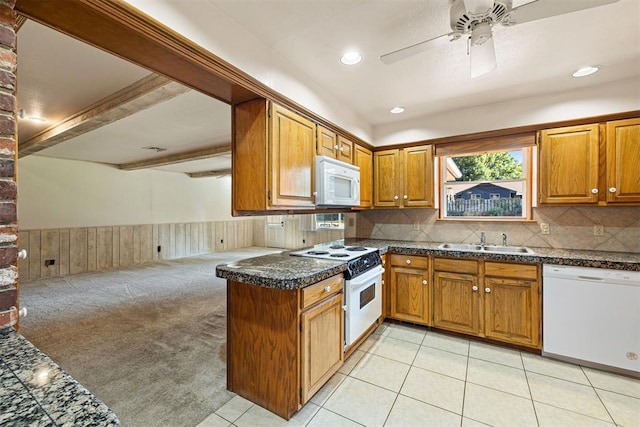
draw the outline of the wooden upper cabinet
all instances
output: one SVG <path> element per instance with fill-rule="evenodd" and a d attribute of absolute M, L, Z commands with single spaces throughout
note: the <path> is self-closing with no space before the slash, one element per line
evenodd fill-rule
<path fill-rule="evenodd" d="M 539 151 L 539 191 L 541 204 L 640 204 L 640 175 L 636 172 L 640 159 L 640 117 L 598 124 L 553 129 L 541 131 Z"/>
<path fill-rule="evenodd" d="M 410 207 L 429 207 L 433 206 L 433 192 L 434 188 L 433 175 L 433 156 L 432 145 L 407 148 L 402 150 L 404 163 L 403 174 L 403 193 L 402 200 L 403 206 Z"/>
<path fill-rule="evenodd" d="M 539 201 L 543 204 L 554 204 L 597 203 L 599 190 L 598 183 L 599 149 L 599 126 L 591 125 L 576 126 L 545 130 L 540 132 L 539 153 Z"/>
<path fill-rule="evenodd" d="M 318 155 L 323 155 L 337 159 L 351 164 L 353 160 L 353 142 L 346 138 L 322 126 L 318 125 L 316 131 L 316 151 Z"/>
<path fill-rule="evenodd" d="M 353 159 L 353 153 L 354 143 L 348 139 L 340 135 L 339 134 L 337 138 L 338 146 L 336 156 L 337 159 L 348 163 L 352 163 Z"/>
<path fill-rule="evenodd" d="M 373 153 L 365 147 L 355 144 L 353 148 L 353 165 L 360 167 L 360 203 L 359 207 L 364 208 L 370 208 L 373 204 Z"/>
<path fill-rule="evenodd" d="M 374 207 L 428 207 L 433 206 L 433 189 L 434 185 L 433 176 L 433 150 L 431 145 L 412 147 L 400 150 L 394 149 L 374 152 Z"/>
<path fill-rule="evenodd" d="M 336 133 L 322 126 L 318 125 L 316 129 L 316 138 L 317 154 L 335 158 L 335 153 L 338 148 L 337 137 Z"/>
<path fill-rule="evenodd" d="M 232 197 L 234 214 L 275 209 L 314 209 L 313 189 L 314 185 L 313 166 L 316 149 L 316 125 L 311 121 L 291 111 L 263 99 L 259 99 L 233 105 L 234 134 L 232 150 Z"/>
<path fill-rule="evenodd" d="M 607 203 L 640 203 L 640 174 L 638 170 L 640 163 L 640 118 L 606 122 L 606 168 L 607 172 L 606 183 L 606 197 Z"/>
<path fill-rule="evenodd" d="M 390 150 L 376 151 L 374 154 L 374 206 L 379 207 L 392 207 L 400 205 L 400 186 L 398 181 L 399 177 L 399 150 L 395 149 Z"/>
<path fill-rule="evenodd" d="M 314 146 L 315 124 L 311 121 L 278 105 L 273 104 L 271 116 L 271 136 L 270 140 L 272 160 L 271 171 L 271 206 L 279 206 L 314 207 L 314 199 L 313 195 L 314 183 L 313 168 L 315 153 Z"/>

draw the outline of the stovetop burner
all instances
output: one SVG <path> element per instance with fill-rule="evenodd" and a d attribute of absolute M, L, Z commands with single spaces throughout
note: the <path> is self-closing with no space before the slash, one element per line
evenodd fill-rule
<path fill-rule="evenodd" d="M 327 255 L 330 253 L 327 251 L 309 251 L 305 253 L 309 255 Z"/>
<path fill-rule="evenodd" d="M 330 257 L 341 258 L 350 257 L 350 255 L 345 253 L 334 253 L 329 255 Z"/>
<path fill-rule="evenodd" d="M 343 245 L 332 245 L 328 247 L 330 248 L 328 249 L 342 249 L 346 247 Z"/>
<path fill-rule="evenodd" d="M 346 250 L 348 251 L 352 251 L 357 252 L 366 251 L 367 249 L 366 247 L 358 246 L 355 246 L 351 247 L 347 247 Z"/>

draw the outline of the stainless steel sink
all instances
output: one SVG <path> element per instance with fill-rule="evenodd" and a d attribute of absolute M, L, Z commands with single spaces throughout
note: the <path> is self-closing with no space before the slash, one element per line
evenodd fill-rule
<path fill-rule="evenodd" d="M 485 246 L 472 244 L 454 243 L 444 243 L 439 245 L 439 249 L 479 252 L 499 253 L 522 254 L 533 254 L 534 252 L 530 249 L 526 247 L 512 246 L 499 246 L 487 245 Z"/>
<path fill-rule="evenodd" d="M 482 249 L 482 246 L 473 244 L 453 243 L 444 243 L 439 246 L 440 249 L 458 250 L 465 251 L 478 251 Z"/>

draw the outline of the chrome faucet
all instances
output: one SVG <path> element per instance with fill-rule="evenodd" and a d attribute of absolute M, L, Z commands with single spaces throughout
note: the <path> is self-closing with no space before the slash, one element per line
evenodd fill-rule
<path fill-rule="evenodd" d="M 501 236 L 502 234 L 502 242 L 503 246 L 507 247 L 507 237 L 506 233 L 502 233 Z"/>
<path fill-rule="evenodd" d="M 481 232 L 480 235 L 480 246 L 484 247 L 486 243 L 485 232 Z"/>

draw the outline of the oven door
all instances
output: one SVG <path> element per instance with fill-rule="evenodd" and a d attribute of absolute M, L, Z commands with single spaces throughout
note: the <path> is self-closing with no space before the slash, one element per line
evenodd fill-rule
<path fill-rule="evenodd" d="M 345 281 L 345 288 L 344 290 L 346 302 L 345 323 L 345 347 L 348 347 L 364 334 L 366 330 L 374 324 L 382 314 L 382 274 L 385 270 L 381 266 L 378 266 L 355 278 Z"/>

